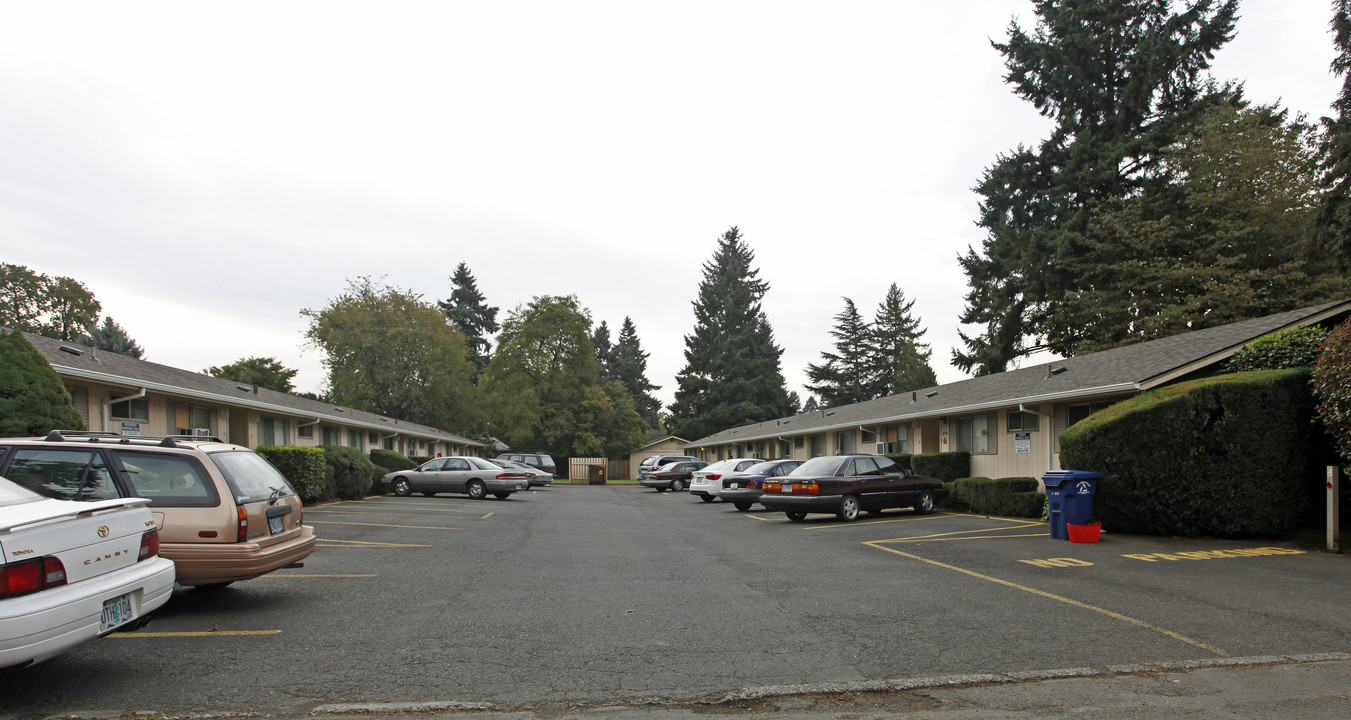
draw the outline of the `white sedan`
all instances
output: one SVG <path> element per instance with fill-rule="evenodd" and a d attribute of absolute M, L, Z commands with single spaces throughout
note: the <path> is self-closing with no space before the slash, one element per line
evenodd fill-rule
<path fill-rule="evenodd" d="M 722 482 L 725 476 L 736 473 L 763 461 L 755 458 L 732 458 L 711 464 L 693 473 L 689 489 L 690 493 L 701 498 L 705 502 L 712 502 L 717 499 L 723 487 Z"/>
<path fill-rule="evenodd" d="M 114 631 L 139 627 L 170 597 L 175 579 L 174 562 L 158 556 L 159 536 L 146 499 L 132 498 L 83 502 L 48 499 L 0 477 L 0 595 L 0 667 L 24 665 L 48 659 L 85 642 Z"/>

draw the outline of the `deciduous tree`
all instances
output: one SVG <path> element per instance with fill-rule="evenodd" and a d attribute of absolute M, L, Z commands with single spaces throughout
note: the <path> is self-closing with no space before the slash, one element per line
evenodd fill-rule
<path fill-rule="evenodd" d="M 299 371 L 287 368 L 273 357 L 246 357 L 225 366 L 212 366 L 203 372 L 215 377 L 230 379 L 237 382 L 252 384 L 280 392 L 289 393 L 293 392 L 292 380 Z"/>
<path fill-rule="evenodd" d="M 33 271 L 23 266 L 0 263 L 0 325 L 68 342 L 78 342 L 96 323 L 102 306 L 82 283 L 67 277 L 51 277 Z"/>

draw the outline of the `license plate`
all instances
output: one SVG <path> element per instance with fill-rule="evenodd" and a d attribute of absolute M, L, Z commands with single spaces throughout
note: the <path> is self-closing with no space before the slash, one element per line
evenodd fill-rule
<path fill-rule="evenodd" d="M 783 485 L 780 492 L 791 494 L 792 492 L 792 485 Z"/>
<path fill-rule="evenodd" d="M 126 594 L 104 601 L 100 622 L 99 632 L 104 633 L 132 620 L 132 610 L 129 595 Z"/>
<path fill-rule="evenodd" d="M 282 533 L 284 529 L 283 520 L 284 516 L 268 517 L 269 534 L 278 534 Z"/>

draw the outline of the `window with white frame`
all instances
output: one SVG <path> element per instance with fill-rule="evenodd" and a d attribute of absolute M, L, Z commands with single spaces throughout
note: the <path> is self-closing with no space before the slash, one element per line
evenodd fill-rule
<path fill-rule="evenodd" d="M 122 419 L 148 421 L 148 400 L 144 396 L 111 404 L 111 415 L 113 419 Z"/>
<path fill-rule="evenodd" d="M 912 452 L 911 447 L 911 427 L 907 424 L 903 424 L 894 427 L 891 432 L 892 437 L 887 444 L 887 450 L 888 454 L 909 454 Z"/>
<path fill-rule="evenodd" d="M 877 433 L 874 429 L 866 428 L 861 428 L 861 437 L 860 441 L 863 447 L 868 448 L 868 446 L 873 445 L 877 442 Z"/>
<path fill-rule="evenodd" d="M 307 425 L 299 426 L 297 429 L 297 437 L 312 439 L 314 436 L 313 430 L 314 426 L 312 423 Z"/>

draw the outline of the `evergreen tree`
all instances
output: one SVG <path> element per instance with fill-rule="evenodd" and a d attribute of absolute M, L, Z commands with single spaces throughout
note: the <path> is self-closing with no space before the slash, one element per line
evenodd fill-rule
<path fill-rule="evenodd" d="M 105 316 L 104 321 L 101 325 L 91 328 L 87 336 L 81 339 L 82 344 L 96 348 L 139 359 L 143 359 L 144 351 L 127 333 L 124 328 L 109 316 Z"/>
<path fill-rule="evenodd" d="M 598 368 L 598 376 L 602 381 L 610 377 L 610 367 L 612 359 L 612 344 L 609 327 L 605 321 L 601 321 L 593 333 L 591 338 Z"/>
<path fill-rule="evenodd" d="M 970 285 L 960 322 L 981 327 L 978 336 L 961 335 L 967 351 L 953 351 L 955 365 L 981 374 L 1003 371 L 1011 359 L 1045 347 L 1069 355 L 1081 337 L 1081 324 L 1061 321 L 1060 308 L 1066 294 L 1080 288 L 1083 281 L 1068 268 L 1084 251 L 1084 237 L 1097 204 L 1137 192 L 1160 152 L 1187 130 L 1206 104 L 1236 98 L 1238 90 L 1217 91 L 1204 76 L 1214 52 L 1232 37 L 1238 0 L 1196 0 L 1175 13 L 1167 0 L 1120 0 L 1110 3 L 1085 0 L 1033 0 L 1038 24 L 1032 35 L 1011 22 L 1007 42 L 993 44 L 1004 56 L 1013 91 L 1056 122 L 1052 135 L 1035 150 L 1022 147 L 1000 158 L 987 170 L 976 190 L 982 195 L 980 224 L 988 234 L 979 253 L 971 247 L 959 259 Z"/>
<path fill-rule="evenodd" d="M 617 342 L 609 354 L 609 377 L 621 383 L 632 400 L 636 410 L 647 427 L 654 430 L 660 427 L 660 402 L 650 393 L 661 388 L 650 383 L 646 375 L 648 353 L 643 351 L 634 325 L 630 317 L 626 316 L 621 327 Z"/>
<path fill-rule="evenodd" d="M 719 430 L 787 415 L 791 411 L 780 363 L 783 350 L 774 343 L 773 332 L 760 304 L 769 286 L 758 278 L 759 270 L 753 267 L 754 255 L 735 226 L 722 235 L 712 259 L 703 265 L 704 276 L 694 305 L 695 323 L 693 332 L 685 337 L 685 366 L 677 375 L 678 386 L 671 409 L 671 432 L 684 438 L 701 438 Z"/>
<path fill-rule="evenodd" d="M 809 396 L 808 400 L 802 405 L 801 413 L 813 412 L 819 410 L 820 406 L 815 396 Z"/>
<path fill-rule="evenodd" d="M 800 414 L 802 403 L 799 395 L 794 391 L 789 391 L 789 401 L 791 408 L 791 412 L 794 414 Z"/>
<path fill-rule="evenodd" d="M 1322 198 L 1317 225 L 1324 244 L 1338 256 L 1343 267 L 1351 266 L 1351 0 L 1334 0 L 1331 26 L 1337 53 L 1330 69 L 1342 79 L 1343 87 L 1333 106 L 1337 114 L 1337 118 L 1323 117 L 1322 121 L 1325 133 L 1323 142 L 1322 185 L 1327 189 Z"/>
<path fill-rule="evenodd" d="M 0 332 L 0 437 L 35 436 L 45 435 L 54 429 L 84 430 L 84 423 L 72 405 L 72 401 L 58 374 L 21 332 L 16 329 L 8 333 Z"/>
<path fill-rule="evenodd" d="M 499 308 L 486 305 L 484 296 L 477 287 L 475 278 L 465 263 L 460 262 L 451 277 L 453 289 L 450 299 L 438 302 L 439 307 L 446 317 L 464 336 L 469 349 L 469 358 L 478 372 L 483 370 L 491 357 L 491 345 L 487 336 L 498 331 L 497 315 Z"/>
<path fill-rule="evenodd" d="M 829 334 L 835 338 L 835 353 L 824 351 L 820 354 L 825 362 L 819 365 L 809 363 L 806 372 L 810 381 L 806 387 L 818 395 L 822 404 L 828 407 L 837 407 L 875 398 L 880 395 L 877 376 L 872 372 L 874 361 L 869 345 L 870 333 L 853 301 L 846 296 L 844 309 L 835 316 L 836 325 Z"/>
<path fill-rule="evenodd" d="M 869 330 L 869 375 L 874 378 L 874 398 L 937 385 L 937 377 L 930 363 L 932 352 L 928 344 L 919 342 L 926 330 L 920 328 L 919 320 L 910 315 L 915 301 L 907 301 L 897 284 L 893 281 L 883 302 L 879 305 Z"/>

